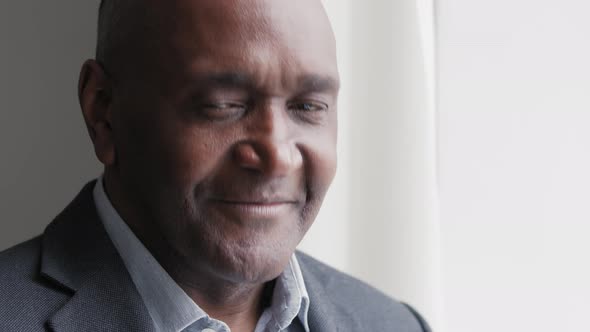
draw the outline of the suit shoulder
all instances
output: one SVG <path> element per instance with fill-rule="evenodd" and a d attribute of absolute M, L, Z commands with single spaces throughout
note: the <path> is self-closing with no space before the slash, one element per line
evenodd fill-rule
<path fill-rule="evenodd" d="M 0 331 L 34 331 L 41 330 L 44 323 L 48 316 L 65 298 L 63 293 L 51 286 L 51 284 L 40 275 L 41 257 L 41 237 L 37 237 L 0 252 Z"/>
<path fill-rule="evenodd" d="M 16 245 L 1 252 L 0 253 L 0 279 L 3 283 L 8 280 L 5 278 L 15 278 L 21 276 L 21 277 L 30 275 L 38 268 L 40 260 L 41 241 L 41 237 L 39 236 Z"/>
<path fill-rule="evenodd" d="M 329 291 L 338 289 L 338 292 L 334 293 L 340 300 L 345 301 L 349 304 L 359 303 L 361 299 L 371 300 L 371 302 L 378 303 L 382 305 L 393 306 L 400 308 L 404 306 L 401 303 L 366 283 L 358 279 L 336 269 L 306 254 L 299 253 L 298 259 L 302 268 L 306 274 L 311 274 L 325 289 Z"/>
<path fill-rule="evenodd" d="M 297 257 L 300 263 L 306 285 L 317 284 L 311 288 L 321 287 L 325 295 L 329 297 L 332 304 L 337 307 L 339 312 L 355 317 L 355 321 L 361 326 L 371 326 L 383 330 L 389 330 L 395 327 L 397 331 L 429 332 L 430 328 L 419 314 L 411 307 L 387 295 L 366 283 L 358 279 L 331 267 L 306 254 L 298 252 Z"/>

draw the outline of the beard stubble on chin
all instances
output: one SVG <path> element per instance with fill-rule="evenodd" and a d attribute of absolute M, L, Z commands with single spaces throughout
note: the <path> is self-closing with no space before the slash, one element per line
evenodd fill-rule
<path fill-rule="evenodd" d="M 208 211 L 207 204 L 192 192 L 185 195 L 181 203 L 175 207 L 160 208 L 160 212 L 173 211 L 168 216 L 160 215 L 159 219 L 174 223 L 174 226 L 169 224 L 161 228 L 166 241 L 174 252 L 177 261 L 173 269 L 179 272 L 183 269 L 215 276 L 230 283 L 257 283 L 266 282 L 275 278 L 283 271 L 296 247 L 311 224 L 306 214 L 307 204 L 303 203 L 295 209 L 288 220 L 256 221 L 251 222 L 234 221 L 216 216 Z M 167 196 L 169 204 L 171 196 Z M 180 273 L 184 275 L 193 273 Z"/>

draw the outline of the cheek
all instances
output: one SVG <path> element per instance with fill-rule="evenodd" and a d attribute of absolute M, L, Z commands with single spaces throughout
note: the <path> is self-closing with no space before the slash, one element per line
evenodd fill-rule
<path fill-rule="evenodd" d="M 329 132 L 325 132 L 323 135 L 319 135 L 308 142 L 310 143 L 301 148 L 306 160 L 305 170 L 307 187 L 310 195 L 309 200 L 316 205 L 316 209 L 318 209 L 335 175 L 337 167 L 337 159 L 336 136 Z"/>
<path fill-rule="evenodd" d="M 336 172 L 337 166 L 337 129 L 335 118 L 333 124 L 318 133 L 317 137 L 313 140 L 313 144 L 311 149 L 312 153 L 311 157 L 320 180 L 326 187 L 329 186 Z"/>
<path fill-rule="evenodd" d="M 317 168 L 317 174 L 318 180 L 324 188 L 324 194 L 330 185 L 336 173 L 337 167 L 337 159 L 336 146 L 324 150 L 318 155 Z"/>
<path fill-rule="evenodd" d="M 196 128 L 192 127 L 174 126 L 162 141 L 160 148 L 160 155 L 155 158 L 159 158 L 165 168 L 161 174 L 171 179 L 176 187 L 184 188 L 184 190 L 189 190 L 193 187 L 204 181 L 213 174 L 225 161 L 228 157 L 228 148 L 230 141 L 221 133 L 215 133 L 208 129 Z"/>

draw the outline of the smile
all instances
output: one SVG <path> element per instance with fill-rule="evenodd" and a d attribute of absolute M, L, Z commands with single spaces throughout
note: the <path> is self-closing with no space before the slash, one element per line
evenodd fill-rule
<path fill-rule="evenodd" d="M 282 217 L 289 213 L 295 205 L 295 202 L 291 201 L 283 201 L 257 202 L 241 201 L 219 200 L 215 200 L 214 202 L 219 205 L 227 212 L 238 214 L 242 217 L 260 219 L 274 219 Z"/>

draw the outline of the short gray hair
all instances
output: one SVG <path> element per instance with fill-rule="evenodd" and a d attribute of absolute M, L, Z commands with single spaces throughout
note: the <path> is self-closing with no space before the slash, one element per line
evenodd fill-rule
<path fill-rule="evenodd" d="M 119 48 L 129 42 L 130 34 L 133 34 L 134 28 L 141 20 L 142 6 L 138 6 L 143 0 L 138 1 L 134 0 L 101 0 L 99 8 L 96 53 L 96 59 L 104 65 L 108 65 L 112 64 L 117 56 L 117 52 Z"/>
<path fill-rule="evenodd" d="M 96 59 L 102 63 L 108 62 L 109 55 L 112 50 L 112 46 L 110 42 L 112 41 L 114 32 L 119 29 L 116 28 L 120 20 L 118 16 L 119 10 L 117 10 L 120 5 L 121 0 L 101 0 L 99 8 L 97 41 L 96 48 Z"/>

